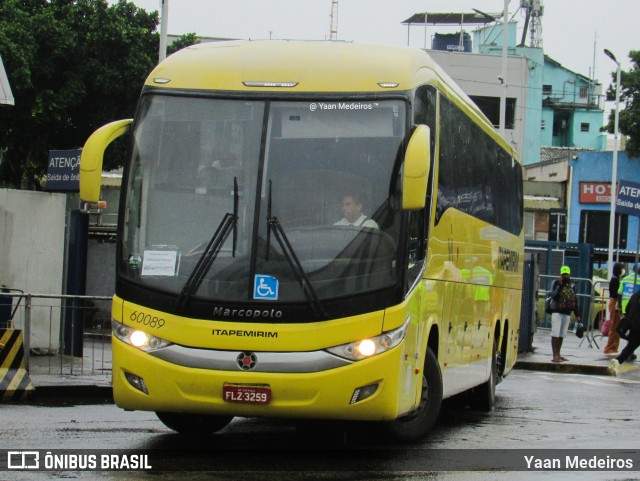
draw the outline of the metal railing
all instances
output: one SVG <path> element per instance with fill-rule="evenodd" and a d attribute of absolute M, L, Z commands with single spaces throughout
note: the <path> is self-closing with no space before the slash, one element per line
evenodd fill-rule
<path fill-rule="evenodd" d="M 112 297 L 102 296 L 57 295 L 27 293 L 14 289 L 8 289 L 9 292 L 0 292 L 0 300 L 9 298 L 12 305 L 11 319 L 5 322 L 0 328 L 13 328 L 23 330 L 25 361 L 25 368 L 31 374 L 74 375 L 102 374 L 111 376 L 111 328 L 110 315 Z"/>

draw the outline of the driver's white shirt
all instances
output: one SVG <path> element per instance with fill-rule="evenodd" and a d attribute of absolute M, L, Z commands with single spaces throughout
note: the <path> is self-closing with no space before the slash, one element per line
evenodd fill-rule
<path fill-rule="evenodd" d="M 354 222 L 350 222 L 345 218 L 343 218 L 338 221 L 334 225 L 344 226 L 348 226 L 365 227 L 369 228 L 380 229 L 377 223 L 363 214 L 361 216 Z"/>

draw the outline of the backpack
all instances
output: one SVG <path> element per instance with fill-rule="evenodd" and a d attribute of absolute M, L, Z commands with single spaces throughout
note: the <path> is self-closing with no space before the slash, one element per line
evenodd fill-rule
<path fill-rule="evenodd" d="M 576 295 L 573 283 L 569 283 L 562 286 L 557 296 L 556 301 L 556 308 L 560 311 L 569 312 L 574 310 L 576 306 Z"/>

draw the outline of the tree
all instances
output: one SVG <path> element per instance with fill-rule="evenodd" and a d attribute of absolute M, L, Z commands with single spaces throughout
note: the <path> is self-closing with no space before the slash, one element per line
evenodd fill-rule
<path fill-rule="evenodd" d="M 627 72 L 621 71 L 620 94 L 620 102 L 626 106 L 619 111 L 619 129 L 621 134 L 627 136 L 628 140 L 626 146 L 626 150 L 630 157 L 640 156 L 640 50 L 629 52 L 629 56 L 633 64 L 631 69 Z M 616 72 L 612 72 L 613 82 L 609 87 L 607 94 L 607 100 L 611 101 L 615 101 L 616 93 Z M 614 133 L 614 117 L 615 113 L 613 110 L 609 117 L 609 122 L 603 128 L 603 130 L 610 133 Z"/>
<path fill-rule="evenodd" d="M 0 186 L 36 188 L 46 170 L 49 150 L 81 147 L 90 134 L 98 127 L 112 120 L 132 117 L 143 82 L 157 61 L 158 30 L 158 12 L 149 13 L 125 0 L 109 5 L 106 0 L 1 0 L 0 5 L 0 49 L 15 100 L 15 106 L 0 108 L 0 156 Z M 105 159 L 105 168 L 114 168 L 113 160 Z"/>
<path fill-rule="evenodd" d="M 167 46 L 167 55 L 170 55 L 182 49 L 195 44 L 201 42 L 195 33 L 189 33 L 184 35 Z"/>

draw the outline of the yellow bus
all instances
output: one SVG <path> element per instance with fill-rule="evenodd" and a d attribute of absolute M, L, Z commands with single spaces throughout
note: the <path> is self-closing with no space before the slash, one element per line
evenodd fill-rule
<path fill-rule="evenodd" d="M 523 254 L 522 171 L 517 155 L 461 90 L 423 50 L 333 42 L 241 41 L 203 44 L 184 49 L 159 64 L 146 80 L 134 120 L 116 121 L 97 130 L 87 141 L 81 157 L 81 199 L 88 208 L 99 200 L 102 160 L 105 149 L 117 137 L 128 134 L 129 152 L 124 169 L 118 228 L 116 288 L 113 304 L 113 386 L 115 402 L 124 409 L 154 411 L 167 427 L 182 433 L 216 432 L 235 416 L 380 421 L 401 441 L 422 439 L 437 419 L 442 399 L 467 391 L 478 408 L 493 409 L 496 384 L 511 371 L 517 355 Z"/>

